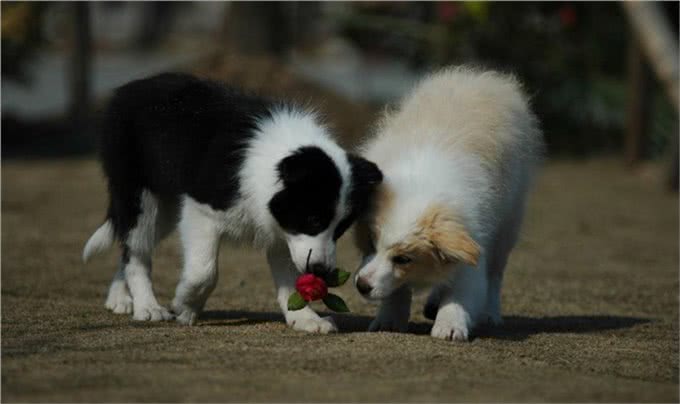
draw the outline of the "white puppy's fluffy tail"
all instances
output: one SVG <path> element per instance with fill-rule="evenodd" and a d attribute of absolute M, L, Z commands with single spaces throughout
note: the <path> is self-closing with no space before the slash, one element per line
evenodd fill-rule
<path fill-rule="evenodd" d="M 109 218 L 103 225 L 99 227 L 89 239 L 86 244 L 83 251 L 82 258 L 85 263 L 89 260 L 90 257 L 103 251 L 111 247 L 114 240 L 114 233 L 112 224 Z"/>

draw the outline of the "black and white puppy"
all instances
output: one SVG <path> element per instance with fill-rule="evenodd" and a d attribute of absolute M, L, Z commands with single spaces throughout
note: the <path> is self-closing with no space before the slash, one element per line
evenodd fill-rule
<path fill-rule="evenodd" d="M 110 247 L 116 238 L 122 244 L 122 259 L 108 293 L 106 307 L 116 313 L 132 313 L 135 320 L 168 320 L 174 317 L 182 324 L 193 324 L 216 284 L 219 242 L 223 236 L 233 241 L 247 242 L 265 250 L 277 290 L 277 298 L 288 324 L 296 330 L 325 333 L 337 330 L 331 318 L 322 318 L 308 307 L 298 311 L 287 311 L 287 298 L 293 291 L 298 272 L 331 270 L 335 265 L 335 243 L 367 204 L 375 187 L 382 181 L 382 174 L 376 165 L 360 157 L 348 154 L 336 144 L 314 113 L 284 103 L 248 95 L 230 87 L 184 74 L 167 73 L 129 83 L 116 91 L 105 114 L 102 141 L 103 168 L 108 180 L 110 200 L 106 221 L 90 238 L 83 251 L 84 262 L 94 254 Z M 184 266 L 172 305 L 172 312 L 161 306 L 154 295 L 150 276 L 152 251 L 177 225 L 180 231 L 184 256 Z"/>

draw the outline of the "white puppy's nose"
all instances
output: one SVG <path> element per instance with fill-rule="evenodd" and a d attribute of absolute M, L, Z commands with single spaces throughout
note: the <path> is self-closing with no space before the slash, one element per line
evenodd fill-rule
<path fill-rule="evenodd" d="M 360 276 L 356 278 L 356 286 L 359 292 L 363 295 L 367 295 L 372 291 L 373 287 L 367 282 L 365 278 L 364 278 Z"/>

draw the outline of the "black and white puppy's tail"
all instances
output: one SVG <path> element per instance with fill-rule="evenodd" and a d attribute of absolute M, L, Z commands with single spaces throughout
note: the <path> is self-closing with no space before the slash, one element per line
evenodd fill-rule
<path fill-rule="evenodd" d="M 111 247 L 115 238 L 114 231 L 111 219 L 109 219 L 94 232 L 87 242 L 83 250 L 82 258 L 85 263 L 94 255 L 103 252 Z"/>

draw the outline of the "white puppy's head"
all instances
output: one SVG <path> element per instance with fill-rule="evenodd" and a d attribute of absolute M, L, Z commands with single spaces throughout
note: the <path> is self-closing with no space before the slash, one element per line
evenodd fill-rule
<path fill-rule="evenodd" d="M 278 175 L 283 186 L 269 201 L 268 208 L 282 232 L 289 249 L 291 257 L 298 271 L 322 273 L 335 269 L 336 242 L 368 204 L 369 199 L 375 188 L 382 180 L 382 174 L 376 165 L 360 157 L 342 153 L 343 164 L 349 167 L 348 173 L 342 173 L 338 166 L 338 162 L 319 146 L 305 146 L 296 150 L 279 162 L 277 166 Z"/>
<path fill-rule="evenodd" d="M 396 198 L 384 185 L 379 187 L 373 208 L 358 221 L 355 232 L 357 244 L 363 254 L 363 260 L 355 278 L 355 283 L 360 293 L 369 300 L 384 299 L 405 283 L 413 286 L 430 285 L 442 280 L 447 276 L 450 270 L 460 263 L 476 267 L 481 249 L 471 237 L 459 218 L 452 209 L 441 203 L 411 203 Z"/>

